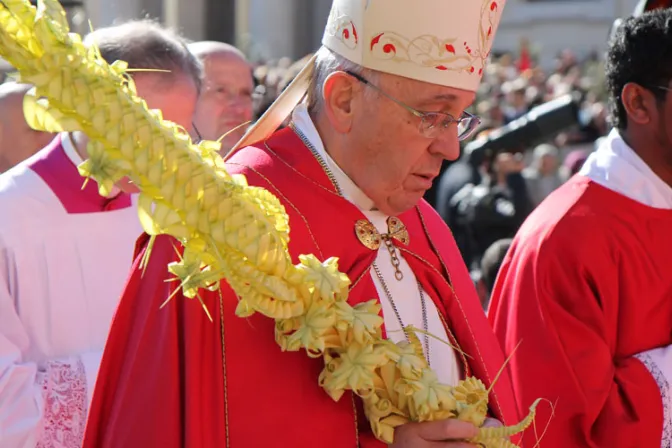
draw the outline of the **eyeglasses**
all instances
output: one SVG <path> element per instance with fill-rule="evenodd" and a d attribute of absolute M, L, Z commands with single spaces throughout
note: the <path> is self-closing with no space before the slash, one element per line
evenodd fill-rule
<path fill-rule="evenodd" d="M 419 129 L 422 135 L 428 138 L 436 138 L 440 133 L 455 123 L 457 127 L 458 140 L 462 141 L 470 137 L 480 124 L 482 119 L 467 112 L 463 113 L 460 118 L 454 118 L 452 115 L 440 112 L 425 112 L 419 111 L 409 106 L 393 97 L 360 75 L 350 71 L 346 71 L 346 73 L 364 84 L 372 88 L 390 100 L 402 107 L 415 116 L 421 119 Z"/>
<path fill-rule="evenodd" d="M 209 93 L 215 95 L 218 100 L 228 103 L 234 102 L 239 103 L 252 103 L 260 98 L 260 92 L 256 90 L 256 89 L 249 93 L 243 92 L 236 92 L 223 85 L 209 83 L 204 86 L 203 91 L 205 93 Z"/>
<path fill-rule="evenodd" d="M 195 135 L 195 138 L 193 139 L 193 143 L 196 144 L 200 143 L 203 139 L 203 138 L 196 125 L 192 121 L 192 128 Z"/>
<path fill-rule="evenodd" d="M 662 86 L 655 85 L 657 86 L 652 86 L 648 88 L 651 89 L 657 89 L 669 92 L 672 92 L 672 88 L 668 87 Z"/>

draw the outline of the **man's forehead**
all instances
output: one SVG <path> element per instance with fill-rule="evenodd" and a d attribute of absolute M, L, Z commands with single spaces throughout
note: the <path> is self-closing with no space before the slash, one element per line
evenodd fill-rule
<path fill-rule="evenodd" d="M 224 58 L 222 59 L 213 59 L 205 61 L 205 68 L 206 82 L 222 84 L 238 84 L 242 82 L 246 83 L 253 84 L 252 68 L 247 62 L 238 58 Z"/>
<path fill-rule="evenodd" d="M 213 54 L 203 60 L 205 68 L 210 71 L 215 72 L 233 70 L 245 70 L 251 73 L 252 67 L 246 60 L 239 57 L 234 54 Z"/>
<path fill-rule="evenodd" d="M 462 102 L 467 101 L 471 102 L 475 97 L 475 92 L 467 91 L 450 87 L 442 87 L 440 91 L 432 93 L 426 95 L 426 99 L 430 101 L 445 102 Z"/>
<path fill-rule="evenodd" d="M 466 106 L 472 103 L 476 96 L 475 92 L 448 86 L 439 85 L 394 75 L 386 75 L 393 78 L 395 83 L 401 89 L 413 95 L 414 99 L 417 103 L 427 104 L 440 103 L 454 103 L 457 105 Z"/>
<path fill-rule="evenodd" d="M 196 57 L 201 60 L 204 66 L 206 76 L 210 76 L 213 73 L 224 71 L 235 71 L 239 73 L 244 70 L 251 72 L 252 68 L 242 52 L 235 47 L 217 42 L 199 42 L 201 43 L 192 44 L 188 47 Z"/>

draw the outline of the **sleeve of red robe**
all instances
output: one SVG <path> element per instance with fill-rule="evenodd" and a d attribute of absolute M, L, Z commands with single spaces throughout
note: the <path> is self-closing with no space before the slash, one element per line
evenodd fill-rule
<path fill-rule="evenodd" d="M 660 448 L 663 416 L 659 389 L 652 376 L 641 362 L 633 357 L 614 360 L 616 325 L 618 309 L 617 264 L 612 257 L 608 238 L 595 226 L 573 227 L 569 229 L 554 229 L 547 235 L 518 236 L 502 267 L 493 296 L 489 317 L 507 355 L 512 353 L 520 341 L 520 346 L 511 359 L 514 390 L 520 409 L 527 409 L 535 399 L 542 397 L 556 404 L 555 413 L 540 446 L 544 448 L 586 447 L 613 448 Z M 536 422 L 539 434 L 548 421 L 550 405 L 541 404 Z M 535 446 L 534 431 L 527 431 L 525 446 Z"/>
<path fill-rule="evenodd" d="M 178 294 L 161 310 L 162 304 L 178 284 L 165 282 L 169 277 L 167 264 L 177 259 L 174 240 L 166 236 L 159 236 L 154 244 L 149 264 L 145 272 L 139 269 L 139 263 L 144 253 L 144 240 L 139 243 L 140 250 L 115 317 L 104 355 L 89 416 L 84 444 L 86 448 L 149 447 L 174 448 L 212 448 L 226 446 L 224 430 L 222 363 L 220 339 L 211 335 L 219 330 L 219 309 L 215 306 L 208 308 L 215 322 L 210 322 L 201 307 Z"/>

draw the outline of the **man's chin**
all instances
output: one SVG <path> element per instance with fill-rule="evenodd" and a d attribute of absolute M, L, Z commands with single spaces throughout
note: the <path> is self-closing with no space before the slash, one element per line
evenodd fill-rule
<path fill-rule="evenodd" d="M 422 199 L 422 195 L 413 198 L 409 197 L 394 201 L 391 201 L 388 203 L 379 207 L 376 204 L 376 208 L 381 212 L 387 216 L 397 216 L 402 214 L 412 209 L 418 205 Z"/>

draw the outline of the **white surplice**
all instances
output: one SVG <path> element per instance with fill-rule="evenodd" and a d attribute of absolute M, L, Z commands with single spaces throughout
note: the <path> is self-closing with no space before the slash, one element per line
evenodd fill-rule
<path fill-rule="evenodd" d="M 415 275 L 401 253 L 397 251 L 401 263 L 399 267 L 404 276 L 401 282 L 395 278 L 395 270 L 391 263 L 391 257 L 385 245 L 380 246 L 376 259 L 376 263 L 393 299 L 404 326 L 413 326 L 420 329 L 424 327 L 420 291 L 422 290 L 426 305 L 428 332 L 442 340 L 429 337 L 429 363 L 442 383 L 455 386 L 460 378 L 459 369 L 454 350 L 441 341 L 449 341 L 438 311 L 431 298 L 419 285 Z M 304 103 L 295 108 L 292 119 L 296 128 L 313 146 L 318 155 L 326 164 L 332 173 L 340 190 L 345 198 L 359 208 L 380 233 L 388 233 L 387 216 L 374 209 L 373 202 L 343 171 L 328 154 L 317 130 L 309 115 Z M 385 327 L 388 338 L 397 343 L 406 339 L 395 313 L 393 305 L 387 297 L 384 289 L 378 277 L 372 269 L 371 276 L 375 284 L 382 307 Z M 422 342 L 424 348 L 424 335 L 418 335 Z M 411 233 L 410 238 L 414 237 Z"/>
<path fill-rule="evenodd" d="M 590 155 L 579 173 L 597 183 L 607 188 L 642 204 L 656 209 L 672 210 L 672 188 L 656 175 L 653 171 L 622 138 L 617 130 L 613 130 L 602 142 L 596 151 Z M 656 381 L 660 389 L 663 404 L 664 424 L 661 447 L 666 448 L 672 447 L 672 390 L 670 386 L 672 382 L 672 346 L 666 346 L 635 355 L 648 369 Z"/>
<path fill-rule="evenodd" d="M 73 448 L 81 445 L 86 415 L 111 321 L 131 266 L 135 242 L 142 232 L 134 202 L 122 209 L 89 213 L 68 213 L 62 198 L 32 168 L 35 156 L 0 176 L 0 448 L 31 448 L 40 447 Z M 72 164 L 57 175 L 78 176 L 75 165 L 81 162 L 69 139 L 61 134 L 63 158 Z M 75 181 L 83 184 L 83 177 Z"/>

